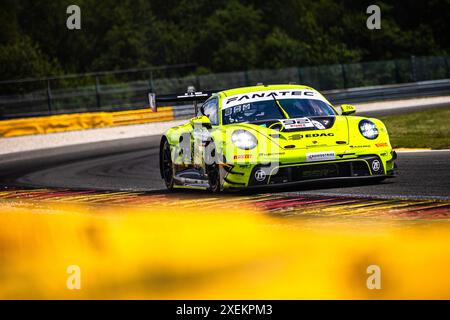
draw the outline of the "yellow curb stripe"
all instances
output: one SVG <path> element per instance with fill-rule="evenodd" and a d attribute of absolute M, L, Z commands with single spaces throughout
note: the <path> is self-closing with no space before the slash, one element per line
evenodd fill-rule
<path fill-rule="evenodd" d="M 99 194 L 89 195 L 68 197 L 63 200 L 65 200 L 75 202 L 90 202 L 96 200 L 104 200 L 104 201 L 113 199 L 122 198 L 126 197 L 129 193 L 115 193 L 113 194 Z"/>
<path fill-rule="evenodd" d="M 41 134 L 70 131 L 97 128 L 125 125 L 149 123 L 152 122 L 169 121 L 174 120 L 173 106 L 159 107 L 157 112 L 147 109 L 111 112 L 102 112 L 82 113 L 58 115 L 20 119 L 6 120 L 0 121 L 0 137 L 10 137 L 37 134 Z"/>

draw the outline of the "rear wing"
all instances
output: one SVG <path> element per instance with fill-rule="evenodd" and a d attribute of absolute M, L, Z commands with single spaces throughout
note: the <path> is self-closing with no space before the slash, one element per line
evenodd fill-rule
<path fill-rule="evenodd" d="M 206 101 L 210 97 L 211 97 L 214 92 L 210 91 L 203 92 L 199 91 L 197 92 L 193 87 L 189 87 L 187 92 L 183 94 L 158 95 L 151 92 L 148 93 L 148 99 L 149 105 L 153 112 L 157 112 L 157 103 L 166 103 L 173 102 L 171 103 L 188 102 L 193 102 L 193 106 L 195 110 L 195 114 L 197 114 L 197 106 L 198 102 L 202 102 Z"/>

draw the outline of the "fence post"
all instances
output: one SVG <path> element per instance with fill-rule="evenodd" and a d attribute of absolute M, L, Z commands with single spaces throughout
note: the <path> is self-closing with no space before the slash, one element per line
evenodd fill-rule
<path fill-rule="evenodd" d="M 401 83 L 400 73 L 398 59 L 395 59 L 394 62 L 395 67 L 395 71 L 396 83 Z"/>
<path fill-rule="evenodd" d="M 195 86 L 197 90 L 201 90 L 200 81 L 200 79 L 198 75 L 195 75 Z"/>
<path fill-rule="evenodd" d="M 298 80 L 299 81 L 298 84 L 299 84 L 302 85 L 300 84 L 307 85 L 303 83 L 302 70 L 301 68 L 297 68 Z"/>
<path fill-rule="evenodd" d="M 100 91 L 100 81 L 98 76 L 96 76 L 96 81 L 95 85 L 96 93 L 96 98 L 97 110 L 100 110 L 101 108 Z"/>
<path fill-rule="evenodd" d="M 450 66 L 449 61 L 450 57 L 449 56 L 445 56 L 443 57 L 444 61 L 445 66 L 446 64 L 447 75 L 450 79 Z"/>
<path fill-rule="evenodd" d="M 245 86 L 250 86 L 251 84 L 249 83 L 249 79 L 248 72 L 246 69 L 244 72 Z"/>
<path fill-rule="evenodd" d="M 149 75 L 149 88 L 150 92 L 154 92 L 153 79 L 153 71 L 150 70 Z"/>
<path fill-rule="evenodd" d="M 52 114 L 52 109 L 53 111 L 52 104 L 52 97 L 50 85 L 50 80 L 47 80 L 47 94 L 48 110 L 49 114 Z"/>

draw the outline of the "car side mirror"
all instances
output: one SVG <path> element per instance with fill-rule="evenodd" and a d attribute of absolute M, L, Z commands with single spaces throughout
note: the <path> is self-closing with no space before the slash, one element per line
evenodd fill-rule
<path fill-rule="evenodd" d="M 353 114 L 357 111 L 356 110 L 355 106 L 348 104 L 343 104 L 340 106 L 341 110 L 341 114 L 344 115 L 348 115 Z"/>
<path fill-rule="evenodd" d="M 209 128 L 207 129 L 212 128 L 212 125 L 210 120 L 207 116 L 203 115 L 202 116 L 198 116 L 191 119 L 190 122 L 192 126 L 197 127 L 201 126 L 202 127 Z"/>

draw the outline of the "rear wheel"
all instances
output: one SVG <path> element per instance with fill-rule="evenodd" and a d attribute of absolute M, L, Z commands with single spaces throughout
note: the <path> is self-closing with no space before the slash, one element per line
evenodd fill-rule
<path fill-rule="evenodd" d="M 172 160 L 170 146 L 167 140 L 166 140 L 162 148 L 161 153 L 161 161 L 162 175 L 166 186 L 168 190 L 173 190 L 174 186 L 174 173 Z"/>

